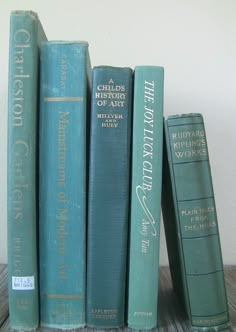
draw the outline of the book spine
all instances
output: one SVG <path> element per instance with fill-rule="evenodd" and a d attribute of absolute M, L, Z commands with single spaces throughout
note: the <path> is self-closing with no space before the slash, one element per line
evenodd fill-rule
<path fill-rule="evenodd" d="M 137 329 L 150 329 L 156 327 L 157 320 L 158 283 L 159 249 L 160 211 L 161 201 L 162 155 L 163 129 L 163 91 L 164 71 L 162 67 L 150 67 L 135 67 L 134 88 L 133 142 L 132 165 L 131 210 L 129 274 L 128 301 L 128 326 Z"/>
<path fill-rule="evenodd" d="M 171 177 L 172 189 L 164 189 L 168 187 L 163 184 L 163 189 L 172 191 L 172 197 L 165 194 L 164 209 L 164 217 L 169 254 L 171 258 L 173 248 L 171 238 L 175 235 L 175 254 L 179 252 L 179 260 L 170 259 L 173 278 L 176 270 L 180 269 L 178 281 L 174 282 L 182 291 L 186 309 L 193 328 L 207 330 L 219 330 L 228 326 L 229 319 L 226 294 L 221 250 L 217 217 L 212 181 L 206 136 L 203 118 L 200 114 L 185 115 L 169 117 L 165 122 L 166 151 L 169 164 L 169 174 L 163 174 Z M 168 202 L 174 199 L 174 217 L 170 220 L 165 210 L 169 209 Z M 174 265 L 180 260 L 180 268 Z M 183 283 L 180 288 L 177 283 Z M 172 225 L 176 219 L 176 226 Z"/>
<path fill-rule="evenodd" d="M 10 24 L 9 74 L 8 119 L 8 199 L 8 281 L 10 323 L 11 329 L 25 329 L 25 330 L 37 328 L 39 319 L 38 314 L 38 289 L 37 256 L 36 227 L 37 219 L 36 186 L 36 173 L 37 117 L 38 63 L 38 29 L 41 29 L 37 15 L 32 12 L 19 11 L 11 13 Z"/>
<path fill-rule="evenodd" d="M 87 290 L 87 325 L 95 327 L 113 328 L 124 325 L 125 288 L 126 284 L 126 271 L 129 193 L 130 161 L 130 150 L 132 95 L 132 70 L 128 68 L 118 68 L 106 66 L 100 66 L 93 70 L 91 121 L 90 159 L 89 176 L 88 226 Z"/>
<path fill-rule="evenodd" d="M 40 297 L 41 325 L 50 327 L 67 328 L 76 328 L 85 325 L 85 293 L 86 247 L 86 144 L 87 98 L 89 91 L 89 84 L 90 66 L 87 42 L 77 43 L 49 42 L 42 44 L 40 56 L 41 69 L 40 124 L 40 223 L 39 227 L 40 239 Z"/>

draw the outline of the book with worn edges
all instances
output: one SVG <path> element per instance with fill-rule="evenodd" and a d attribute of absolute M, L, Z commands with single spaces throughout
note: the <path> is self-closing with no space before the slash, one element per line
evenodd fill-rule
<path fill-rule="evenodd" d="M 10 19 L 9 79 L 8 110 L 8 160 L 7 189 L 8 195 L 7 199 L 8 239 L 8 283 L 10 327 L 16 329 L 32 330 L 38 327 L 39 320 L 38 295 L 39 297 L 38 280 L 37 239 L 37 226 L 38 222 L 37 207 L 37 148 L 38 142 L 37 138 L 38 118 L 38 91 L 39 69 L 38 56 L 40 44 L 46 37 L 37 14 L 31 11 L 12 11 Z"/>
<path fill-rule="evenodd" d="M 87 273 L 87 325 L 99 328 L 109 328 L 120 327 L 124 325 L 126 277 L 127 253 L 127 244 L 129 212 L 130 153 L 132 105 L 132 69 L 106 66 L 97 66 L 93 70 L 90 149 L 89 182 L 88 216 Z"/>
<path fill-rule="evenodd" d="M 42 326 L 60 328 L 77 328 L 85 325 L 86 271 L 86 238 L 87 160 L 87 119 L 90 115 L 88 110 L 91 69 L 87 42 L 51 41 L 42 44 L 40 55 L 41 70 L 40 123 L 40 179 L 39 183 L 40 217 L 39 231 L 40 241 L 40 322 Z"/>
<path fill-rule="evenodd" d="M 184 114 L 182 115 L 170 116 L 164 121 L 165 135 L 163 171 L 163 190 L 162 201 L 163 215 L 169 260 L 174 289 L 182 302 L 188 315 L 192 327 L 198 330 L 212 330 L 216 331 L 228 327 L 229 319 L 222 258 L 218 225 L 207 143 L 205 128 L 202 114 Z"/>

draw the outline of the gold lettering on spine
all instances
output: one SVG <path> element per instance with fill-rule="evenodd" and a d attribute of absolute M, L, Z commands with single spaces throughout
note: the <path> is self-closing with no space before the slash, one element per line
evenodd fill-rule
<path fill-rule="evenodd" d="M 29 74 L 25 72 L 25 54 L 26 50 L 30 48 L 31 44 L 30 43 L 30 34 L 27 30 L 23 29 L 18 29 L 14 34 L 14 48 L 13 52 L 14 62 L 14 72 L 13 89 L 12 102 L 13 100 L 12 109 L 13 116 L 12 119 L 12 125 L 15 127 L 23 126 L 23 122 L 24 118 L 23 114 L 24 112 L 24 86 L 25 80 L 30 78 Z"/>
<path fill-rule="evenodd" d="M 13 180 L 14 182 L 12 193 L 12 205 L 11 210 L 13 223 L 14 222 L 18 224 L 24 222 L 24 191 L 28 189 L 28 183 L 22 180 L 26 179 L 26 175 L 27 166 L 26 168 L 27 159 L 29 155 L 29 146 L 25 141 L 21 140 L 17 140 L 13 146 L 13 155 L 12 155 L 14 162 L 13 168 L 14 172 Z M 13 275 L 16 276 L 21 276 L 21 266 L 22 256 L 21 252 L 22 244 L 20 234 L 13 239 L 13 266 L 14 270 Z"/>
<path fill-rule="evenodd" d="M 83 296 L 82 295 L 70 294 L 45 294 L 45 297 L 49 299 L 83 299 Z"/>
<path fill-rule="evenodd" d="M 208 156 L 206 139 L 204 130 L 185 130 L 187 131 L 176 132 L 172 133 L 171 138 L 172 136 L 172 145 L 175 157 L 178 159 L 189 158 L 203 157 L 207 157 Z"/>
<path fill-rule="evenodd" d="M 109 320 L 113 320 L 117 319 L 118 309 L 99 309 L 95 308 L 91 310 L 91 312 L 92 318 L 96 319 Z"/>
<path fill-rule="evenodd" d="M 12 43 L 12 56 L 13 58 L 11 84 L 12 89 L 9 91 L 11 100 L 11 122 L 12 130 L 20 137 L 17 133 L 18 130 L 22 130 L 25 122 L 25 114 L 24 110 L 25 104 L 25 93 L 27 80 L 30 78 L 30 74 L 26 70 L 26 61 L 25 61 L 31 46 L 31 36 L 28 30 L 24 29 L 19 29 L 14 32 Z M 29 143 L 24 138 L 22 134 L 22 139 L 17 139 L 12 142 L 11 149 L 12 147 L 11 156 L 11 165 L 13 174 L 11 179 L 12 183 L 11 194 L 11 218 L 12 222 L 19 225 L 24 223 L 24 219 L 25 191 L 28 190 L 29 184 L 26 180 L 27 178 L 27 169 L 28 159 L 31 152 Z M 13 254 L 12 258 L 13 262 L 13 276 L 22 276 L 22 240 L 20 234 L 16 234 L 13 239 L 12 248 Z"/>
<path fill-rule="evenodd" d="M 67 146 L 66 137 L 67 127 L 69 124 L 69 112 L 59 112 L 58 133 L 58 175 L 57 182 L 58 192 L 57 197 L 58 203 L 58 226 L 57 224 L 58 232 L 58 239 L 57 243 L 58 247 L 58 259 L 59 257 L 58 273 L 59 279 L 67 279 L 67 271 L 66 273 L 68 267 L 65 263 L 66 245 L 66 239 L 68 236 L 67 228 L 67 224 L 69 220 L 68 215 L 68 200 L 66 196 L 65 190 L 66 184 L 66 156 Z"/>
<path fill-rule="evenodd" d="M 211 326 L 225 323 L 228 321 L 228 315 L 227 313 L 223 313 L 216 317 L 207 317 L 197 318 L 193 318 L 193 324 L 197 326 Z"/>
<path fill-rule="evenodd" d="M 20 276 L 22 274 L 21 271 L 21 261 L 22 257 L 21 250 L 21 238 L 17 236 L 13 239 L 13 253 L 14 251 L 13 259 L 14 275 L 16 276 Z"/>
<path fill-rule="evenodd" d="M 66 243 L 68 236 L 68 227 L 67 225 L 69 221 L 68 213 L 68 209 L 69 201 L 66 193 L 66 189 L 67 175 L 68 171 L 66 167 L 67 149 L 67 134 L 69 130 L 68 127 L 70 124 L 70 111 L 59 111 L 58 116 L 58 122 L 57 124 L 58 128 L 57 147 L 58 145 L 57 156 L 57 200 L 58 204 L 57 219 L 57 256 L 58 260 L 57 265 L 57 274 L 59 279 L 64 280 L 68 279 L 68 266 L 65 260 L 67 247 L 66 248 Z M 48 97 L 44 98 L 44 102 L 71 102 L 81 101 L 81 97 L 72 97 L 64 96 L 66 88 L 67 80 L 67 56 L 63 53 L 60 60 L 60 86 L 61 96 L 53 97 Z"/>
<path fill-rule="evenodd" d="M 211 205 L 210 206 L 202 207 L 198 207 L 190 209 L 181 209 L 180 211 L 180 215 L 182 219 L 185 223 L 183 226 L 184 231 L 194 233 L 192 232 L 197 232 L 211 228 L 216 228 L 217 226 L 215 207 Z"/>
<path fill-rule="evenodd" d="M 82 102 L 83 100 L 83 98 L 79 96 L 68 96 L 64 97 L 46 97 L 44 98 L 44 102 Z"/>

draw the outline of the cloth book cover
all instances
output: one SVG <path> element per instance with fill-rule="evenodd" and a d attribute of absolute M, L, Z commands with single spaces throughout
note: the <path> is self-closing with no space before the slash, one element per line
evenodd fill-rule
<path fill-rule="evenodd" d="M 128 68 L 122 68 L 106 66 L 101 66 L 93 68 L 90 143 L 88 219 L 87 295 L 87 325 L 99 328 L 109 328 L 124 326 L 126 276 L 128 222 L 129 212 L 130 153 L 132 104 L 132 70 Z"/>
<path fill-rule="evenodd" d="M 87 42 L 73 42 L 53 41 L 42 44 L 40 52 L 41 75 L 40 84 L 41 89 L 40 104 L 40 131 L 39 194 L 40 220 L 39 224 L 40 246 L 40 310 L 41 314 L 40 321 L 42 326 L 65 328 L 77 328 L 85 325 L 86 243 L 86 202 L 87 192 L 86 188 L 87 150 L 87 126 L 90 78 L 91 72 Z"/>
<path fill-rule="evenodd" d="M 201 114 L 186 114 L 168 117 L 164 122 L 165 134 L 163 176 L 163 214 L 169 260 L 174 289 L 184 305 L 192 326 L 198 330 L 219 330 L 227 327 L 229 322 L 228 310 L 221 250 L 217 217 L 206 136 L 203 118 Z"/>
<path fill-rule="evenodd" d="M 7 188 L 8 250 L 8 284 L 10 323 L 10 328 L 28 330 L 37 328 L 39 319 L 38 300 L 38 283 L 37 238 L 36 230 L 38 221 L 37 214 L 37 182 L 36 165 L 37 156 L 38 84 L 38 48 L 42 40 L 46 39 L 42 26 L 36 13 L 29 11 L 13 11 L 10 18 L 9 80 L 8 103 L 8 161 Z"/>
<path fill-rule="evenodd" d="M 137 66 L 134 72 L 134 88 L 133 121 L 132 164 L 131 200 L 130 221 L 129 264 L 128 301 L 128 326 L 137 329 L 150 329 L 157 327 L 158 297 L 158 278 L 159 256 L 159 239 L 161 204 L 162 166 L 163 124 L 163 100 L 164 68 L 155 66 Z"/>

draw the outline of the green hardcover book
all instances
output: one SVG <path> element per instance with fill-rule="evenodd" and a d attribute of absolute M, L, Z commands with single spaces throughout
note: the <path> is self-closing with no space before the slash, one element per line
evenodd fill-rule
<path fill-rule="evenodd" d="M 150 329 L 157 326 L 158 279 L 159 253 L 159 233 L 161 202 L 162 154 L 163 132 L 163 89 L 164 71 L 162 67 L 146 66 L 140 66 L 135 68 L 134 75 L 134 98 L 133 121 L 132 168 L 131 205 L 130 246 L 129 269 L 128 304 L 128 326 L 137 329 Z"/>
<path fill-rule="evenodd" d="M 87 42 L 52 41 L 43 43 L 40 49 L 40 126 L 39 135 L 40 149 L 39 173 L 40 177 L 39 184 L 39 232 L 40 246 L 39 251 L 40 261 L 40 325 L 45 327 L 67 329 L 73 329 L 85 326 L 86 262 L 86 208 L 87 192 L 86 188 L 87 130 L 88 104 L 90 92 L 90 85 L 91 67 L 88 46 Z"/>
<path fill-rule="evenodd" d="M 163 191 L 162 202 L 163 214 L 169 260 L 174 289 L 183 303 L 192 326 L 198 330 L 219 330 L 225 328 L 229 325 L 229 319 L 221 250 L 217 218 L 206 137 L 202 114 L 187 114 L 168 117 L 164 122 L 165 137 L 163 163 Z"/>
<path fill-rule="evenodd" d="M 9 74 L 8 132 L 8 262 L 10 327 L 16 329 L 22 329 L 26 330 L 37 328 L 38 324 L 38 286 L 37 263 L 37 251 L 36 232 L 37 222 L 36 179 L 37 114 L 38 66 L 38 47 L 40 42 L 46 38 L 36 13 L 25 11 L 15 11 L 11 13 L 10 28 Z"/>

